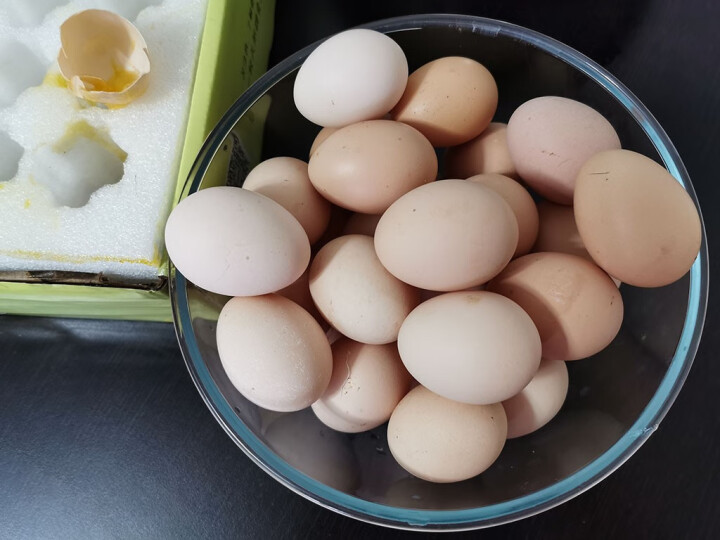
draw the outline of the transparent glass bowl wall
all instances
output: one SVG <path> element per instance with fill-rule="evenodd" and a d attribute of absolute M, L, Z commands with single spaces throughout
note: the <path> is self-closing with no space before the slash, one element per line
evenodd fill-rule
<path fill-rule="evenodd" d="M 652 433 L 680 390 L 696 352 L 704 318 L 708 277 L 706 242 L 689 275 L 675 284 L 659 289 L 639 289 L 622 285 L 626 320 L 612 345 L 592 359 L 569 363 L 570 387 L 566 406 L 548 426 L 529 436 L 509 441 L 497 462 L 481 476 L 458 484 L 436 485 L 412 478 L 395 463 L 387 448 L 385 425 L 365 434 L 349 435 L 337 433 L 321 425 L 309 410 L 284 415 L 263 410 L 244 399 L 229 382 L 219 360 L 215 343 L 215 319 L 226 298 L 197 289 L 174 270 L 170 282 L 177 333 L 189 371 L 206 403 L 225 430 L 253 461 L 289 488 L 326 507 L 369 522 L 403 528 L 442 529 L 472 529 L 515 520 L 557 505 L 595 484 L 624 462 Z M 429 15 L 395 18 L 365 26 L 388 33 L 405 50 L 411 70 L 435 58 L 450 55 L 470 56 L 488 67 L 498 82 L 501 100 L 495 120 L 505 121 L 519 104 L 538 95 L 558 95 L 578 99 L 597 109 L 613 123 L 625 148 L 639 151 L 663 163 L 696 199 L 686 171 L 669 139 L 643 105 L 607 72 L 576 51 L 536 32 L 498 21 L 467 16 Z M 240 186 L 248 167 L 232 128 L 242 124 L 258 129 L 265 115 L 262 159 L 285 154 L 305 159 L 317 129 L 297 113 L 291 96 L 296 71 L 315 44 L 282 61 L 259 80 L 232 106 L 205 143 L 186 185 L 185 196 L 221 173 L 223 182 Z"/>

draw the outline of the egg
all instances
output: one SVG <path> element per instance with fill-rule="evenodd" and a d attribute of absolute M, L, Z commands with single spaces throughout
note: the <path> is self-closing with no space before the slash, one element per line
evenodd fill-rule
<path fill-rule="evenodd" d="M 340 128 L 327 127 L 323 127 L 318 133 L 312 143 L 309 153 L 309 158 L 313 154 L 318 147 L 332 134 L 336 132 Z"/>
<path fill-rule="evenodd" d="M 515 178 L 517 173 L 509 152 L 507 141 L 507 127 L 506 123 L 491 122 L 481 134 L 473 139 L 461 145 L 449 148 L 445 155 L 445 175 L 450 178 L 466 178 L 478 174 L 495 173 Z"/>
<path fill-rule="evenodd" d="M 330 380 L 332 371 L 332 355 L 330 346 L 323 330 L 309 313 L 293 302 L 279 295 L 271 295 L 232 298 L 223 308 L 218 319 L 216 335 L 219 356 L 227 376 L 238 391 L 249 400 L 259 406 L 270 410 L 283 412 L 300 410 L 312 404 L 323 394 Z"/>
<path fill-rule="evenodd" d="M 381 214 L 369 214 L 355 213 L 348 219 L 344 229 L 344 234 L 361 234 L 370 236 L 374 236 L 377 225 L 381 217 Z"/>
<path fill-rule="evenodd" d="M 388 425 L 387 437 L 389 449 L 396 460 L 403 468 L 416 477 L 432 482 L 445 483 L 466 480 L 483 472 L 497 459 L 505 443 L 507 430 L 506 416 L 501 404 L 475 405 L 460 403 L 438 396 L 422 386 L 418 386 L 409 392 L 400 402 L 393 412 Z"/>
<path fill-rule="evenodd" d="M 61 49 L 56 60 L 62 76 L 67 81 L 69 90 L 76 96 L 89 102 L 103 104 L 109 107 L 123 107 L 140 97 L 148 88 L 151 65 L 146 42 L 139 30 L 127 19 L 110 11 L 95 9 L 88 9 L 74 14 L 62 23 L 59 30 L 61 43 Z"/>
<path fill-rule="evenodd" d="M 330 344 L 332 345 L 340 339 L 342 339 L 344 336 L 334 328 L 331 325 L 326 332 L 326 337 L 327 337 Z"/>
<path fill-rule="evenodd" d="M 291 213 L 303 227 L 311 244 L 317 241 L 326 229 L 330 216 L 330 203 L 321 196 L 312 185 L 308 176 L 308 168 L 307 163 L 293 157 L 275 157 L 262 162 L 252 169 L 243 183 L 243 188 L 266 196 L 278 203 Z"/>
<path fill-rule="evenodd" d="M 295 105 L 302 115 L 313 123 L 323 126 L 338 127 L 365 120 L 383 117 L 398 101 L 406 88 L 408 73 L 408 65 L 404 53 L 398 44 L 385 34 L 367 29 L 352 29 L 335 35 L 320 44 L 307 58 L 302 65 L 295 80 L 293 92 Z"/>
<path fill-rule="evenodd" d="M 382 265 L 376 255 L 371 237 L 362 235 L 346 235 L 331 241 L 317 253 L 310 267 L 309 277 L 311 295 L 322 315 L 342 334 L 356 341 L 371 344 L 383 344 L 395 341 L 402 322 L 419 301 L 417 291 L 393 276 Z"/>
<path fill-rule="evenodd" d="M 478 183 L 461 180 L 443 180 L 417 188 L 398 199 L 382 216 L 377 226 L 374 239 L 376 252 L 383 265 L 395 276 L 405 282 L 420 288 L 441 291 L 461 290 L 484 283 L 501 271 L 514 254 L 518 241 L 518 224 L 510 206 L 494 191 Z"/>
<path fill-rule="evenodd" d="M 421 303 L 432 298 L 442 295 L 447 293 L 441 291 L 435 291 L 423 289 L 418 289 Z M 464 289 L 456 292 L 465 292 L 480 291 L 485 290 L 485 284 Z"/>
<path fill-rule="evenodd" d="M 518 227 L 518 239 L 517 246 L 513 255 L 515 257 L 528 253 L 533 246 L 537 237 L 539 224 L 538 210 L 529 192 L 521 185 L 513 179 L 503 175 L 494 173 L 487 173 L 469 177 L 468 181 L 476 182 L 490 188 L 504 199 L 510 207 L 517 221 Z"/>
<path fill-rule="evenodd" d="M 552 203 L 548 201 L 540 201 L 537 206 L 539 218 L 539 226 L 537 239 L 532 249 L 533 252 L 553 252 L 566 253 L 585 258 L 591 262 L 595 262 L 587 251 L 577 228 L 575 220 L 573 207 Z M 610 276 L 616 286 L 620 287 L 622 282 L 614 277 Z"/>
<path fill-rule="evenodd" d="M 343 235 L 346 224 L 353 213 L 345 209 L 333 204 L 331 204 L 329 223 L 323 235 L 313 245 L 313 249 L 316 250 L 322 247 L 330 241 Z"/>
<path fill-rule="evenodd" d="M 324 319 L 313 302 L 309 287 L 309 267 L 296 281 L 284 288 L 277 291 L 276 293 L 294 302 L 304 309 L 313 316 L 324 329 L 330 326 Z"/>
<path fill-rule="evenodd" d="M 615 150 L 596 154 L 583 165 L 577 177 L 574 211 L 579 233 L 590 255 L 606 272 L 626 283 L 641 287 L 657 287 L 667 285 L 681 278 L 691 267 L 700 249 L 702 234 L 702 227 L 698 211 L 689 195 L 666 169 L 649 158 L 629 150 Z"/>
<path fill-rule="evenodd" d="M 397 404 L 407 393 L 410 389 L 411 378 L 401 361 L 395 344 L 372 345 L 359 343 L 343 337 L 332 345 L 333 361 L 333 370 L 330 382 L 323 396 L 311 406 L 314 412 L 324 424 L 338 431 L 352 433 L 370 430 L 386 422 Z"/>
<path fill-rule="evenodd" d="M 347 126 L 330 135 L 312 155 L 309 164 L 309 177 L 314 186 L 325 198 L 342 207 L 357 212 L 372 214 L 382 213 L 399 197 L 416 187 L 435 180 L 437 173 L 437 157 L 432 147 L 425 137 L 415 129 L 402 123 L 385 120 L 372 120 Z"/>
<path fill-rule="evenodd" d="M 539 369 L 530 382 L 521 392 L 502 403 L 507 416 L 508 430 L 507 439 L 524 436 L 539 429 L 548 423 L 560 410 L 566 398 L 569 383 L 567 366 L 564 361 L 544 359 L 541 363 Z"/>
<path fill-rule="evenodd" d="M 570 254 L 585 258 L 592 261 L 579 234 L 575 220 L 573 206 L 556 204 L 548 201 L 540 201 L 537 206 L 539 218 L 539 226 L 537 238 L 533 248 L 534 252 L 556 252 Z"/>
<path fill-rule="evenodd" d="M 529 100 L 516 109 L 509 120 L 507 130 L 507 142 L 512 160 L 520 177 L 534 190 L 547 199 L 560 204 L 572 204 L 576 177 L 583 163 L 595 153 L 605 150 L 620 148 L 620 141 L 612 125 L 599 113 L 587 105 L 564 97 L 545 96 Z"/>
<path fill-rule="evenodd" d="M 505 296 L 517 303 L 529 314 L 538 329 L 542 343 L 542 354 L 545 358 L 557 360 L 576 360 L 594 355 L 609 345 L 619 331 L 623 317 L 623 303 L 619 291 L 609 276 L 593 263 L 577 256 L 560 253 L 534 253 L 515 259 L 495 278 L 487 286 L 488 290 Z"/>
<path fill-rule="evenodd" d="M 241 188 L 223 186 L 204 189 L 188 196 L 171 213 L 165 226 L 165 244 L 171 260 L 182 274 L 197 286 L 212 292 L 228 296 L 244 296 L 261 295 L 282 289 L 297 280 L 307 267 L 310 257 L 310 246 L 306 233 L 295 217 L 279 204 L 267 197 Z"/>
<path fill-rule="evenodd" d="M 409 372 L 419 383 L 435 393 L 452 400 L 472 404 L 486 404 L 500 402 L 518 393 L 529 383 L 539 366 L 541 357 L 541 340 L 534 323 L 521 307 L 507 298 L 489 291 L 447 293 L 424 302 L 411 312 L 403 323 L 398 336 L 398 347 L 401 358 Z"/>
<path fill-rule="evenodd" d="M 498 89 L 492 74 L 481 64 L 468 58 L 454 56 L 441 58 L 427 63 L 412 73 L 408 79 L 405 91 L 390 115 L 393 119 L 410 125 L 422 132 L 435 147 L 455 146 L 466 142 L 480 135 L 487 127 L 496 111 L 498 100 Z"/>

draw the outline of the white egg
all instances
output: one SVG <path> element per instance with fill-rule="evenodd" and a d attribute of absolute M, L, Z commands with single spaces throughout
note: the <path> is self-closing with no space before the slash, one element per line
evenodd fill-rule
<path fill-rule="evenodd" d="M 295 104 L 302 115 L 315 124 L 328 127 L 339 127 L 365 120 L 380 118 L 391 110 L 401 97 L 406 87 L 408 76 L 408 66 L 406 58 L 400 46 L 385 34 L 365 29 L 353 29 L 336 35 L 325 41 L 310 54 L 298 72 L 294 87 Z"/>
<path fill-rule="evenodd" d="M 298 221 L 286 209 L 267 197 L 241 188 L 223 186 L 205 189 L 191 195 L 182 201 L 169 216 L 165 230 L 166 247 L 170 258 L 181 273 L 194 284 L 209 291 L 229 296 L 252 296 L 275 292 L 295 282 L 306 269 L 310 258 L 310 247 L 307 235 Z"/>
<path fill-rule="evenodd" d="M 541 358 L 541 344 L 537 329 L 531 319 L 519 305 L 500 295 L 484 291 L 468 291 L 443 294 L 422 303 L 407 316 L 400 329 L 397 344 L 402 361 L 412 376 L 431 391 L 453 401 L 471 404 L 493 404 L 512 397 L 527 385 L 537 371 Z"/>

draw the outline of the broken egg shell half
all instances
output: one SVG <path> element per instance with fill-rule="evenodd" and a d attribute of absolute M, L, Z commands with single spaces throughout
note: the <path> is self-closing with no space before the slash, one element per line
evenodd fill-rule
<path fill-rule="evenodd" d="M 58 57 L 59 68 L 73 94 L 90 102 L 104 104 L 110 106 L 125 106 L 143 94 L 147 87 L 150 64 L 146 42 L 136 27 L 126 19 L 114 13 L 103 10 L 85 10 L 70 17 L 60 26 L 61 48 Z"/>

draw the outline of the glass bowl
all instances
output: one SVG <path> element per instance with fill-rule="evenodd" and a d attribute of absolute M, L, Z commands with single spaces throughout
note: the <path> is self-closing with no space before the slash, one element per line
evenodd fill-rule
<path fill-rule="evenodd" d="M 651 290 L 621 286 L 626 312 L 621 332 L 610 346 L 592 359 L 569 363 L 570 386 L 566 405 L 552 422 L 532 435 L 509 441 L 497 462 L 482 475 L 462 483 L 441 485 L 424 482 L 409 475 L 395 463 L 387 448 L 385 425 L 364 434 L 344 435 L 323 427 L 309 410 L 284 415 L 265 411 L 244 399 L 230 383 L 218 358 L 215 340 L 216 316 L 227 299 L 196 288 L 173 268 L 169 282 L 177 333 L 187 367 L 203 399 L 226 432 L 255 463 L 288 488 L 328 509 L 372 523 L 405 529 L 456 530 L 480 528 L 523 518 L 560 504 L 597 483 L 626 461 L 652 434 L 678 394 L 692 364 L 703 326 L 708 286 L 707 247 L 703 231 L 702 249 L 689 274 L 670 286 Z M 647 109 L 613 76 L 577 51 L 534 31 L 495 20 L 455 15 L 420 15 L 383 20 L 365 26 L 388 34 L 404 48 L 411 70 L 435 58 L 450 55 L 470 56 L 488 67 L 498 82 L 500 97 L 496 120 L 505 121 L 519 104 L 539 95 L 558 95 L 578 99 L 597 109 L 614 124 L 624 146 L 663 163 L 698 203 L 687 173 L 670 140 Z M 183 196 L 213 184 L 241 185 L 249 168 L 261 158 L 284 155 L 305 159 L 318 128 L 303 118 L 293 106 L 292 91 L 296 71 L 317 43 L 303 49 L 271 69 L 235 102 L 210 135 L 190 172 Z"/>

